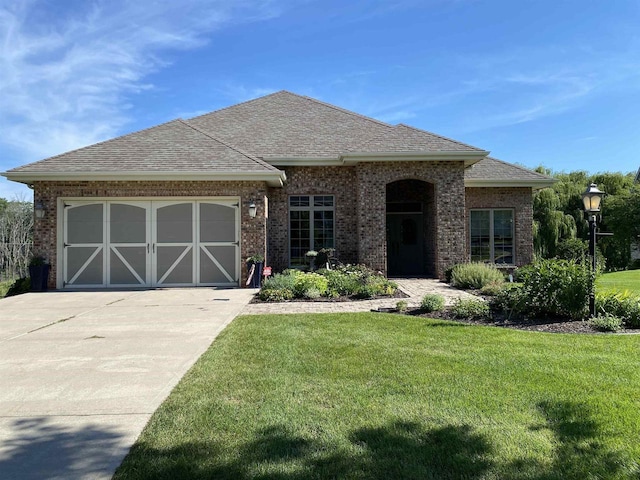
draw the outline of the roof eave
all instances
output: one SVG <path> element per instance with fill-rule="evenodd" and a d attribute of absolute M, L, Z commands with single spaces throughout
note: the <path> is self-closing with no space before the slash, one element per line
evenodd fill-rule
<path fill-rule="evenodd" d="M 141 171 L 119 172 L 110 172 L 104 171 L 92 172 L 17 172 L 8 171 L 0 174 L 9 180 L 21 183 L 28 184 L 38 181 L 67 181 L 71 180 L 78 181 L 147 181 L 151 180 L 162 181 L 170 181 L 174 180 L 183 181 L 263 181 L 273 187 L 282 187 L 286 178 L 285 172 L 281 171 L 267 172 L 196 172 L 155 171 L 149 172 Z"/>
<path fill-rule="evenodd" d="M 423 151 L 421 152 L 378 152 L 374 153 L 362 152 L 350 152 L 341 156 L 345 165 L 350 165 L 358 163 L 371 162 L 395 161 L 399 160 L 404 161 L 464 161 L 466 166 L 472 165 L 489 155 L 490 151 L 476 151 L 472 152 L 456 151 Z"/>
<path fill-rule="evenodd" d="M 470 152 L 452 151 L 439 151 L 435 152 L 431 151 L 427 152 L 352 152 L 343 154 L 337 157 L 316 157 L 302 156 L 290 157 L 262 156 L 261 159 L 274 166 L 331 166 L 354 165 L 358 163 L 384 162 L 387 161 L 465 161 L 465 166 L 469 166 L 485 158 L 491 152 L 485 151 Z"/>
<path fill-rule="evenodd" d="M 530 187 L 534 189 L 540 189 L 552 186 L 558 180 L 549 178 L 551 179 L 474 179 L 465 179 L 464 181 L 465 187 L 485 187 L 483 188 L 492 187 Z"/>

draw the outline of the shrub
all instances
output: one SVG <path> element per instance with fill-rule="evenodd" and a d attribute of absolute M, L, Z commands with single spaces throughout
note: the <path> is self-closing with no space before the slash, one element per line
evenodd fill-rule
<path fill-rule="evenodd" d="M 327 288 L 329 292 L 335 293 L 335 296 L 349 296 L 353 295 L 358 291 L 359 287 L 358 277 L 357 276 L 344 273 L 338 270 L 328 270 L 324 269 L 317 272 L 325 277 L 329 283 Z"/>
<path fill-rule="evenodd" d="M 408 305 L 407 301 L 403 300 L 401 300 L 396 303 L 396 310 L 399 312 L 403 313 L 407 311 L 408 309 Z"/>
<path fill-rule="evenodd" d="M 467 263 L 455 265 L 451 272 L 451 284 L 456 287 L 464 289 L 474 288 L 475 289 L 480 289 L 489 284 L 502 284 L 504 281 L 504 276 L 495 266 L 477 262 L 475 263 Z"/>
<path fill-rule="evenodd" d="M 602 315 L 589 319 L 589 326 L 595 330 L 606 332 L 616 332 L 622 329 L 622 320 L 618 317 L 611 315 Z"/>
<path fill-rule="evenodd" d="M 264 301 L 282 301 L 294 298 L 295 283 L 299 272 L 292 270 L 287 270 L 280 274 L 276 274 L 266 279 L 258 295 L 259 298 Z"/>
<path fill-rule="evenodd" d="M 557 248 L 557 258 L 581 263 L 586 261 L 590 261 L 589 248 L 588 242 L 586 240 L 574 239 L 565 239 L 560 241 Z M 606 259 L 598 247 L 596 247 L 596 265 L 599 273 L 605 270 Z"/>
<path fill-rule="evenodd" d="M 505 312 L 509 316 L 514 313 L 518 314 L 524 311 L 525 300 L 523 286 L 519 283 L 512 283 L 510 284 L 505 284 L 497 294 L 490 300 L 490 305 L 493 310 Z"/>
<path fill-rule="evenodd" d="M 347 265 L 334 270 L 328 270 L 324 269 L 317 271 L 328 280 L 328 291 L 343 296 L 350 296 L 358 298 L 370 298 L 381 295 L 389 296 L 394 294 L 398 285 L 364 265 Z"/>
<path fill-rule="evenodd" d="M 437 294 L 427 294 L 421 299 L 420 309 L 428 313 L 441 311 L 444 308 L 445 302 L 444 296 Z"/>
<path fill-rule="evenodd" d="M 258 296 L 261 300 L 266 301 L 270 301 L 274 302 L 290 300 L 294 298 L 294 295 L 292 290 L 284 288 L 276 289 L 263 289 L 259 292 Z"/>
<path fill-rule="evenodd" d="M 608 293 L 597 293 L 595 301 L 596 311 L 598 315 L 609 316 L 614 316 L 619 318 L 624 322 L 625 326 L 632 328 L 640 328 L 640 298 L 632 295 L 626 292 L 622 293 Z"/>
<path fill-rule="evenodd" d="M 481 300 L 469 299 L 457 299 L 451 308 L 450 311 L 454 318 L 465 319 L 487 319 L 491 318 L 490 306 L 485 302 Z"/>
<path fill-rule="evenodd" d="M 316 288 L 315 287 L 311 287 L 304 292 L 304 297 L 311 300 L 314 300 L 320 297 L 321 295 L 320 291 Z"/>
<path fill-rule="evenodd" d="M 522 313 L 529 313 L 567 317 L 574 319 L 585 318 L 588 308 L 589 294 L 593 286 L 593 281 L 590 266 L 586 263 L 578 263 L 571 261 L 554 259 L 556 260 L 539 260 L 518 270 L 519 277 L 523 283 L 519 307 Z"/>
<path fill-rule="evenodd" d="M 319 274 L 309 272 L 311 273 L 301 273 L 294 276 L 294 285 L 293 292 L 296 297 L 304 297 L 307 291 L 313 289 L 317 290 L 322 295 L 326 293 L 328 285 L 328 280 L 323 276 Z"/>
<path fill-rule="evenodd" d="M 9 288 L 5 296 L 7 297 L 21 294 L 29 292 L 31 287 L 31 282 L 29 277 L 24 277 L 16 280 Z"/>
<path fill-rule="evenodd" d="M 488 296 L 495 296 L 499 294 L 502 290 L 504 287 L 504 283 L 491 283 L 484 285 L 480 290 L 481 293 Z"/>

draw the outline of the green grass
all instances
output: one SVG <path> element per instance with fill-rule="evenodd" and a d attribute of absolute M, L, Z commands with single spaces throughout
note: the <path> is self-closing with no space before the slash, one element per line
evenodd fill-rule
<path fill-rule="evenodd" d="M 640 270 L 627 270 L 603 274 L 598 278 L 596 288 L 602 289 L 606 291 L 617 292 L 622 292 L 627 291 L 634 295 L 640 295 Z"/>
<path fill-rule="evenodd" d="M 156 412 L 116 474 L 115 479 L 281 479 L 296 480 L 320 478 L 370 479 L 562 479 L 639 478 L 640 438 L 640 371 L 638 367 L 639 336 L 546 334 L 458 324 L 406 316 L 365 313 L 360 314 L 247 316 L 236 319 L 218 338 Z"/>

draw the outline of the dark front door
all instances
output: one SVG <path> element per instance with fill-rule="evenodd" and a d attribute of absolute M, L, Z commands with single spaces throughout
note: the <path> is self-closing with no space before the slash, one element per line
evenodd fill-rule
<path fill-rule="evenodd" d="M 419 275 L 424 274 L 424 261 L 423 216 L 421 213 L 405 213 L 391 214 L 387 214 L 387 248 L 388 274 L 393 276 L 412 275 Z"/>

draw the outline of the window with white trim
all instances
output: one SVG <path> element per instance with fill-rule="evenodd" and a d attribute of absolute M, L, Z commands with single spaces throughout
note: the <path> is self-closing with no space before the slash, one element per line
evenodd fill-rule
<path fill-rule="evenodd" d="M 478 209 L 470 211 L 470 251 L 471 261 L 501 264 L 514 264 L 514 211 L 510 209 Z"/>
<path fill-rule="evenodd" d="M 318 251 L 323 248 L 334 248 L 334 195 L 299 195 L 289 197 L 289 227 L 290 249 L 290 265 L 294 267 L 307 265 L 305 254 L 310 250 Z"/>

